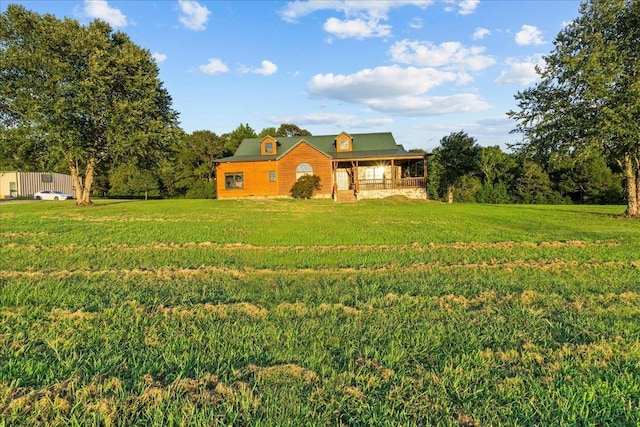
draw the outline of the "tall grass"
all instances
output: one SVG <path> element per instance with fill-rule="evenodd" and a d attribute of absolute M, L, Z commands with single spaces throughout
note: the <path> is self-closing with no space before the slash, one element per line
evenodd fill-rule
<path fill-rule="evenodd" d="M 640 415 L 640 226 L 617 216 L 621 207 L 444 205 L 436 203 L 386 200 L 343 205 L 325 201 L 189 201 L 101 202 L 96 207 L 79 209 L 68 203 L 0 204 L 0 425 L 528 425 L 638 425 Z"/>

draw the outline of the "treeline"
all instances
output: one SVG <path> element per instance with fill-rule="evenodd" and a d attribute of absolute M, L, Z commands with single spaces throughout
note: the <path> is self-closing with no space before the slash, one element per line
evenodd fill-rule
<path fill-rule="evenodd" d="M 503 151 L 499 146 L 481 147 L 474 138 L 461 131 L 442 138 L 440 145 L 428 157 L 428 190 L 430 199 L 453 202 L 548 204 L 620 204 L 624 202 L 623 176 L 615 164 L 597 155 L 580 158 L 555 153 L 545 158 L 535 159 L 519 151 Z M 268 136 L 304 136 L 312 133 L 293 124 L 283 124 L 278 128 L 266 128 L 258 133 L 248 124 L 240 124 L 235 130 L 219 135 L 206 129 L 183 134 L 174 141 L 159 163 L 147 169 L 133 162 L 120 164 L 98 175 L 105 178 L 94 185 L 94 196 L 121 197 L 216 198 L 215 164 L 217 159 L 233 155 L 242 139 Z"/>
<path fill-rule="evenodd" d="M 616 163 L 596 154 L 582 157 L 552 153 L 546 156 L 533 156 L 518 150 L 504 151 L 498 146 L 481 147 L 476 139 L 461 131 L 442 137 L 439 146 L 428 155 L 428 193 L 431 200 L 451 202 L 508 204 L 512 203 L 537 204 L 624 204 L 624 177 Z M 243 139 L 269 136 L 308 136 L 310 132 L 293 124 L 281 124 L 278 128 L 269 127 L 257 132 L 248 124 L 241 124 L 231 132 L 220 134 L 207 130 L 200 130 L 190 133 L 180 132 L 153 162 L 145 162 L 135 157 L 123 162 L 104 162 L 98 165 L 92 191 L 93 197 L 124 198 L 182 198 L 211 199 L 216 197 L 215 163 L 217 159 L 233 155 Z M 64 163 L 57 165 L 19 162 L 4 168 L 23 167 L 40 170 L 45 167 L 60 173 L 69 173 Z M 415 148 L 414 152 L 427 152 Z"/>
<path fill-rule="evenodd" d="M 613 161 L 608 162 L 604 157 L 594 154 L 584 157 L 554 154 L 536 159 L 518 150 L 505 152 L 499 146 L 479 147 L 474 138 L 461 131 L 445 137 L 440 141 L 440 146 L 434 150 L 428 161 L 428 191 L 431 199 L 454 202 L 549 204 L 624 204 L 623 174 Z"/>
<path fill-rule="evenodd" d="M 212 198 L 216 197 L 216 187 L 215 164 L 217 159 L 233 155 L 243 139 L 267 136 L 301 136 L 312 135 L 309 131 L 292 124 L 281 124 L 278 128 L 268 127 L 258 133 L 248 124 L 241 124 L 231 132 L 219 135 L 209 130 L 200 130 L 190 133 L 182 133 L 172 141 L 156 164 L 145 165 L 134 159 L 115 166 L 98 174 L 102 178 L 97 181 L 93 190 L 94 196 L 111 197 L 135 197 Z"/>

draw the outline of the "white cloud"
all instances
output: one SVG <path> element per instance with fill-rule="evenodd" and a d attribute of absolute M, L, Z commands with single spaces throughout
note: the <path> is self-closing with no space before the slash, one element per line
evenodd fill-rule
<path fill-rule="evenodd" d="M 297 0 L 288 3 L 280 13 L 282 19 L 288 22 L 295 22 L 300 18 L 318 11 L 327 10 L 332 10 L 342 12 L 347 16 L 357 16 L 362 15 L 383 17 L 392 9 L 412 5 L 424 9 L 433 3 L 435 0 L 379 0 L 375 1 L 345 0 L 307 1 Z"/>
<path fill-rule="evenodd" d="M 408 96 L 400 97 L 389 100 L 374 100 L 369 103 L 370 108 L 377 111 L 388 113 L 416 116 L 426 116 L 478 111 L 482 111 L 492 108 L 487 102 L 481 99 L 479 95 L 475 94 L 455 94 L 457 95 L 428 97 Z"/>
<path fill-rule="evenodd" d="M 459 4 L 459 9 L 460 9 L 458 13 L 462 15 L 473 14 L 480 3 L 480 0 L 462 0 Z"/>
<path fill-rule="evenodd" d="M 406 39 L 395 43 L 390 49 L 389 52 L 393 61 L 400 63 L 426 67 L 443 67 L 447 69 L 480 71 L 496 63 L 494 58 L 481 54 L 485 51 L 484 47 L 473 46 L 468 48 L 457 42 L 446 42 L 436 45 L 428 41 L 410 41 Z"/>
<path fill-rule="evenodd" d="M 455 6 L 458 5 L 458 14 L 462 15 L 466 15 L 474 13 L 480 3 L 480 0 L 444 0 L 444 4 L 449 4 L 443 9 L 447 12 L 453 12 L 456 10 Z"/>
<path fill-rule="evenodd" d="M 537 27 L 529 25 L 523 25 L 521 30 L 516 35 L 515 40 L 517 44 L 522 46 L 529 45 L 540 45 L 545 43 L 542 37 L 542 33 Z"/>
<path fill-rule="evenodd" d="M 127 21 L 126 17 L 119 9 L 109 6 L 107 0 L 85 0 L 84 12 L 91 18 L 97 18 L 105 21 L 114 27 L 123 27 L 127 26 Z"/>
<path fill-rule="evenodd" d="M 387 25 L 381 24 L 378 19 L 370 19 L 366 21 L 360 18 L 351 20 L 340 20 L 334 17 L 327 19 L 323 27 L 325 31 L 339 38 L 351 38 L 362 39 L 372 37 L 388 37 L 391 33 L 391 26 Z"/>
<path fill-rule="evenodd" d="M 434 0 L 405 0 L 401 1 L 385 0 L 372 1 L 352 0 L 303 1 L 297 0 L 289 3 L 280 13 L 282 19 L 288 22 L 295 22 L 300 18 L 318 11 L 328 10 L 342 13 L 344 18 L 331 17 L 325 23 L 323 27 L 326 32 L 338 38 L 353 38 L 362 39 L 370 37 L 386 37 L 391 35 L 392 26 L 382 23 L 388 20 L 388 14 L 391 9 L 412 5 L 423 9 L 432 4 Z"/>
<path fill-rule="evenodd" d="M 508 69 L 504 70 L 494 82 L 500 85 L 514 84 L 521 85 L 528 85 L 536 81 L 540 77 L 536 71 L 536 66 L 543 67 L 545 62 L 540 54 L 539 56 L 520 61 L 514 58 L 509 58 L 507 61 Z"/>
<path fill-rule="evenodd" d="M 194 0 L 178 0 L 179 8 L 181 12 L 179 20 L 186 28 L 197 31 L 205 29 L 211 12 L 206 6 L 203 6 Z"/>
<path fill-rule="evenodd" d="M 371 99 L 385 99 L 424 92 L 448 82 L 454 82 L 458 78 L 455 73 L 440 71 L 430 68 L 417 68 L 413 67 L 403 68 L 396 65 L 392 66 L 384 66 L 373 69 L 366 69 L 350 75 L 318 74 L 313 77 L 308 85 L 310 92 L 316 96 L 338 99 L 349 102 L 360 103 L 366 103 Z"/>
<path fill-rule="evenodd" d="M 162 53 L 156 52 L 154 52 L 151 56 L 156 62 L 157 63 L 161 63 L 165 61 L 167 59 L 167 55 Z"/>
<path fill-rule="evenodd" d="M 414 18 L 410 21 L 409 26 L 410 28 L 415 29 L 419 29 L 423 28 L 423 20 L 420 18 Z"/>
<path fill-rule="evenodd" d="M 213 75 L 219 73 L 224 73 L 228 71 L 227 65 L 223 63 L 220 59 L 216 58 L 210 58 L 207 64 L 201 65 L 198 68 L 200 72 Z"/>
<path fill-rule="evenodd" d="M 267 76 L 270 75 L 274 74 L 278 69 L 277 65 L 267 60 L 263 60 L 261 63 L 261 68 L 254 70 L 255 73 Z"/>
<path fill-rule="evenodd" d="M 321 125 L 332 125 L 337 128 L 342 129 L 368 128 L 383 127 L 387 127 L 393 123 L 393 119 L 389 118 L 369 119 L 358 119 L 356 115 L 348 114 L 320 113 L 314 113 L 310 114 L 293 116 L 275 116 L 267 118 L 270 122 L 275 124 L 288 123 L 295 123 L 300 126 Z"/>
<path fill-rule="evenodd" d="M 474 94 L 459 94 L 451 96 L 429 97 L 423 95 L 428 91 L 443 84 L 458 81 L 461 77 L 455 73 L 428 68 L 402 67 L 395 65 L 370 69 L 366 69 L 350 75 L 319 74 L 313 77 L 308 84 L 309 91 L 314 96 L 339 100 L 347 102 L 366 105 L 373 110 L 388 113 L 415 115 L 431 115 L 455 112 L 477 111 L 489 108 L 487 103 Z"/>
<path fill-rule="evenodd" d="M 491 35 L 491 31 L 485 28 L 477 28 L 475 32 L 473 33 L 472 38 L 475 40 L 479 40 L 484 38 L 489 35 Z"/>
<path fill-rule="evenodd" d="M 470 84 L 475 80 L 472 76 L 467 73 L 457 73 L 457 77 L 456 82 L 459 85 L 466 85 Z"/>
<path fill-rule="evenodd" d="M 244 67 L 239 71 L 242 73 L 249 73 L 260 74 L 266 76 L 272 75 L 272 74 L 276 73 L 278 69 L 277 65 L 267 60 L 262 60 L 260 68 L 252 69 Z"/>

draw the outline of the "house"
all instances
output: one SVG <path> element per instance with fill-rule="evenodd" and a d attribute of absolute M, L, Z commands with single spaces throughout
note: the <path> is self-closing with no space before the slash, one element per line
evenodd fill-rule
<path fill-rule="evenodd" d="M 42 190 L 59 190 L 69 194 L 74 194 L 74 187 L 71 175 L 58 173 L 40 172 L 24 172 L 12 171 L 6 172 L 0 171 L 0 199 L 17 198 L 31 198 L 36 193 Z"/>
<path fill-rule="evenodd" d="M 402 195 L 412 198 L 426 199 L 426 155 L 421 153 L 410 153 L 396 143 L 391 133 L 348 134 L 343 132 L 338 135 L 251 138 L 243 140 L 233 156 L 218 159 L 216 164 L 217 194 L 218 199 L 256 197 L 287 197 L 298 178 L 304 175 L 315 175 L 320 177 L 321 188 L 313 197 L 333 198 L 336 202 L 372 198 L 382 198 L 394 195 Z"/>

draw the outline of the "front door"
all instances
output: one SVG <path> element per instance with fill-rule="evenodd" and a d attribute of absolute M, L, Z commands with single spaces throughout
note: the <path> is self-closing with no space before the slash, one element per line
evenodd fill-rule
<path fill-rule="evenodd" d="M 337 189 L 340 190 L 349 190 L 350 184 L 349 175 L 347 169 L 337 169 L 336 173 Z"/>

